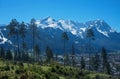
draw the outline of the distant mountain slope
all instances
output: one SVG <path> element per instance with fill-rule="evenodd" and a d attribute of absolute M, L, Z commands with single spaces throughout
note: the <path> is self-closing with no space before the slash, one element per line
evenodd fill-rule
<path fill-rule="evenodd" d="M 88 27 L 92 29 L 94 31 L 95 39 L 96 40 L 92 41 L 92 47 L 93 47 L 95 51 L 95 49 L 99 49 L 104 46 L 107 50 L 120 50 L 120 43 L 119 45 L 120 37 L 120 33 L 112 29 L 105 21 L 100 19 L 92 21 L 89 21 L 84 23 L 80 23 L 69 20 L 56 20 L 50 17 L 46 17 L 46 18 L 39 20 L 36 21 L 37 26 L 39 30 L 40 37 L 39 41 L 36 41 L 36 43 L 38 43 L 43 51 L 45 50 L 46 45 L 48 45 L 52 48 L 55 53 L 62 53 L 63 51 L 63 41 L 61 37 L 61 34 L 65 31 L 67 31 L 68 35 L 70 40 L 67 42 L 67 46 L 66 46 L 68 53 L 69 51 L 70 53 L 72 44 L 74 44 L 76 49 L 76 52 L 80 52 L 81 50 L 81 45 L 83 48 L 84 52 L 87 52 L 88 45 L 88 41 L 86 37 L 86 30 Z M 3 27 L 4 26 L 0 27 L 0 44 L 4 44 L 6 42 L 13 44 L 12 42 L 15 40 L 10 40 L 8 41 L 7 31 L 5 26 Z M 32 40 L 29 33 L 30 32 L 28 28 L 28 31 L 26 39 L 28 44 L 28 48 L 30 48 L 32 44 L 30 40 Z"/>

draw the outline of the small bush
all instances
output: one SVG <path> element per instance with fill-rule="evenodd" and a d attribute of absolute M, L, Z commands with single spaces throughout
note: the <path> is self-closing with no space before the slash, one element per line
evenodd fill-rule
<path fill-rule="evenodd" d="M 24 66 L 22 62 L 20 62 L 19 61 L 18 66 L 22 66 L 23 67 Z"/>
<path fill-rule="evenodd" d="M 14 66 L 11 66 L 11 69 L 14 70 Z"/>
<path fill-rule="evenodd" d="M 82 76 L 84 76 L 84 73 L 81 71 L 79 71 L 79 75 Z"/>
<path fill-rule="evenodd" d="M 50 75 L 50 79 L 59 79 L 59 76 L 55 74 L 54 73 L 51 77 Z"/>
<path fill-rule="evenodd" d="M 16 74 L 20 74 L 26 72 L 22 69 L 16 69 L 15 72 Z"/>
<path fill-rule="evenodd" d="M 82 79 L 90 79 L 90 76 L 86 76 Z"/>
<path fill-rule="evenodd" d="M 3 75 L 0 79 L 8 79 L 9 78 L 6 74 L 4 77 Z"/>
<path fill-rule="evenodd" d="M 27 79 L 28 78 L 27 75 L 21 75 L 20 79 Z"/>
<path fill-rule="evenodd" d="M 4 67 L 4 69 L 5 71 L 9 71 L 10 69 L 10 67 L 8 65 Z"/>
<path fill-rule="evenodd" d="M 51 70 L 51 72 L 56 72 L 56 69 L 52 67 Z"/>
<path fill-rule="evenodd" d="M 46 72 L 45 74 L 45 78 L 48 79 L 59 79 L 59 76 L 58 75 L 54 73 Z"/>
<path fill-rule="evenodd" d="M 100 79 L 100 77 L 101 76 L 97 75 L 96 74 L 95 79 Z"/>
<path fill-rule="evenodd" d="M 15 75 L 14 79 L 18 79 L 17 75 L 16 77 Z"/>
<path fill-rule="evenodd" d="M 13 65 L 16 65 L 17 63 L 17 61 L 12 62 Z"/>
<path fill-rule="evenodd" d="M 15 71 L 16 74 L 20 74 L 20 72 L 18 69 L 16 70 Z"/>
<path fill-rule="evenodd" d="M 58 65 L 56 65 L 56 68 L 59 69 L 61 67 Z"/>

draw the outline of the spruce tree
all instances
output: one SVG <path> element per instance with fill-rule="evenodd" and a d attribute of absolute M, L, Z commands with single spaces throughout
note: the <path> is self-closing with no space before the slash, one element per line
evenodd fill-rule
<path fill-rule="evenodd" d="M 105 48 L 103 46 L 101 54 L 102 60 L 103 71 L 105 69 L 107 60 L 107 54 Z"/>
<path fill-rule="evenodd" d="M 16 54 L 18 54 L 16 50 L 14 52 L 14 60 L 18 60 L 18 55 Z"/>
<path fill-rule="evenodd" d="M 95 57 L 90 57 L 90 59 L 89 70 L 94 70 L 95 62 Z"/>
<path fill-rule="evenodd" d="M 107 74 L 111 74 L 111 68 L 109 63 L 107 59 L 107 53 L 104 47 L 103 46 L 101 54 L 102 60 L 103 71 L 107 73 Z"/>
<path fill-rule="evenodd" d="M 94 65 L 94 70 L 98 71 L 100 64 L 100 57 L 96 52 L 95 56 Z"/>
<path fill-rule="evenodd" d="M 110 64 L 107 60 L 106 65 L 106 72 L 107 74 L 111 74 L 111 69 Z"/>
<path fill-rule="evenodd" d="M 71 55 L 72 61 L 72 66 L 75 66 L 75 48 L 73 44 L 72 46 L 72 51 Z"/>
<path fill-rule="evenodd" d="M 65 65 L 69 65 L 70 63 L 69 55 L 70 54 L 66 53 L 64 59 Z"/>
<path fill-rule="evenodd" d="M 100 58 L 98 54 L 96 52 L 95 56 L 91 57 L 90 60 L 90 66 L 92 70 L 98 71 L 100 64 Z"/>
<path fill-rule="evenodd" d="M 1 58 L 5 58 L 5 51 L 3 47 L 1 46 L 0 52 L 0 56 Z"/>
<path fill-rule="evenodd" d="M 10 49 L 8 49 L 6 55 L 6 59 L 11 60 L 13 59 L 12 52 L 11 53 Z"/>
<path fill-rule="evenodd" d="M 81 69 L 85 69 L 85 61 L 83 57 L 82 55 L 80 63 L 81 65 Z"/>
<path fill-rule="evenodd" d="M 53 60 L 53 53 L 50 47 L 48 45 L 46 48 L 46 54 L 47 58 L 46 61 L 49 62 Z"/>
<path fill-rule="evenodd" d="M 22 50 L 21 56 L 21 60 L 24 61 L 26 61 L 26 56 L 24 51 Z"/>
<path fill-rule="evenodd" d="M 38 61 L 40 53 L 40 49 L 38 44 L 36 44 L 34 48 L 35 54 L 35 61 Z"/>

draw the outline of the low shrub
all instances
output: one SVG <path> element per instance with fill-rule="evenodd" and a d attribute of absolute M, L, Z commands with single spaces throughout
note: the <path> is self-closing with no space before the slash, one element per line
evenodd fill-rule
<path fill-rule="evenodd" d="M 9 69 L 11 68 L 7 65 L 8 66 L 4 66 L 4 70 L 7 71 L 11 70 Z"/>
<path fill-rule="evenodd" d="M 9 79 L 9 76 L 5 75 L 6 76 L 2 76 L 0 79 Z"/>
<path fill-rule="evenodd" d="M 16 77 L 15 75 L 14 79 L 18 79 L 17 75 Z"/>
<path fill-rule="evenodd" d="M 20 74 L 25 72 L 25 70 L 23 69 L 16 69 L 15 72 L 16 74 Z"/>
<path fill-rule="evenodd" d="M 21 75 L 20 79 L 28 79 L 28 76 L 26 75 Z"/>
<path fill-rule="evenodd" d="M 19 61 L 18 66 L 22 66 L 23 67 L 24 66 L 22 62 L 20 62 Z"/>
<path fill-rule="evenodd" d="M 95 79 L 100 79 L 100 77 L 101 76 L 97 75 L 96 74 Z"/>
<path fill-rule="evenodd" d="M 59 76 L 57 74 L 49 72 L 46 72 L 44 76 L 45 76 L 46 79 L 59 79 Z"/>
<path fill-rule="evenodd" d="M 17 61 L 12 62 L 13 65 L 16 65 L 17 63 Z"/>
<path fill-rule="evenodd" d="M 11 69 L 14 70 L 14 66 L 11 66 Z"/>

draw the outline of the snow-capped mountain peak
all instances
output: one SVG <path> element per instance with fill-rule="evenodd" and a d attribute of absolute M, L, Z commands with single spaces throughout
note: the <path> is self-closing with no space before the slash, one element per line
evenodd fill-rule
<path fill-rule="evenodd" d="M 44 28 L 42 29 L 50 27 L 56 29 L 57 28 L 61 30 L 68 31 L 66 32 L 70 32 L 74 35 L 82 37 L 80 38 L 86 38 L 84 37 L 84 33 L 85 33 L 87 28 L 90 27 L 93 29 L 97 29 L 97 31 L 107 37 L 109 37 L 109 33 L 114 32 L 116 32 L 112 29 L 111 28 L 104 20 L 100 19 L 95 20 L 86 22 L 85 23 L 81 23 L 75 22 L 71 20 L 65 20 L 59 19 L 61 20 L 56 20 L 52 18 L 50 16 L 43 19 L 39 20 L 37 20 L 36 23 L 38 26 L 39 27 Z"/>
<path fill-rule="evenodd" d="M 55 20 L 51 17 L 49 16 L 40 20 L 40 23 L 46 23 L 50 24 L 55 22 Z"/>
<path fill-rule="evenodd" d="M 90 21 L 86 22 L 85 25 L 90 27 L 94 29 L 97 29 L 97 31 L 107 37 L 109 37 L 109 34 L 114 32 L 116 31 L 112 29 L 105 21 L 101 19 L 96 19 L 98 20 Z"/>

